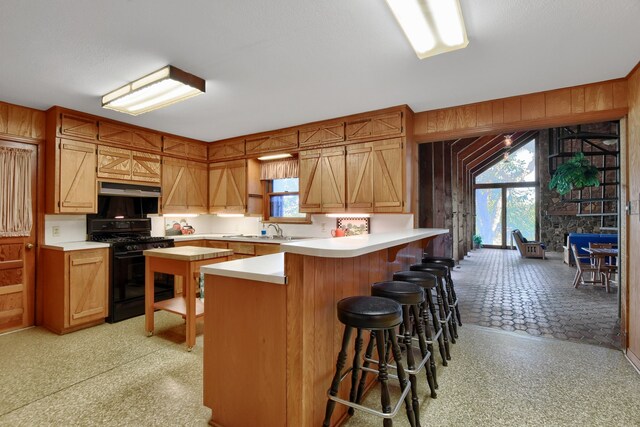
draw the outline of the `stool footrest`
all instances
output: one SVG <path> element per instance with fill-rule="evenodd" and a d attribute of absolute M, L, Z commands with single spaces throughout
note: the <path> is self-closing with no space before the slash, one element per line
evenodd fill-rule
<path fill-rule="evenodd" d="M 404 388 L 401 396 L 392 411 L 393 412 L 387 413 L 381 412 L 357 403 L 351 402 L 330 394 L 330 389 L 327 393 L 328 399 L 354 409 L 363 411 L 372 415 L 384 418 L 393 418 L 398 412 L 407 395 L 410 390 L 411 386 L 410 382 L 407 382 L 407 384 Z M 378 374 L 378 371 L 370 368 L 361 367 L 360 369 L 368 372 L 372 372 Z M 398 379 L 397 375 L 388 374 L 388 377 L 394 379 Z M 340 380 L 341 383 L 346 377 L 346 373 Z M 347 374 L 351 371 L 348 369 Z"/>
<path fill-rule="evenodd" d="M 438 338 L 441 336 L 443 329 L 441 328 L 437 330 L 431 340 L 427 339 L 425 342 L 428 344 L 432 344 L 436 343 L 437 345 Z M 411 339 L 417 342 L 418 342 L 418 338 L 416 337 L 415 337 Z"/>
<path fill-rule="evenodd" d="M 426 363 L 432 355 L 428 350 L 427 353 L 422 359 L 420 363 L 413 369 L 409 369 L 408 367 L 404 368 L 405 372 L 410 375 L 415 375 L 422 371 Z M 364 360 L 370 363 L 379 364 L 379 361 L 375 359 L 365 357 Z M 387 366 L 392 369 L 397 370 L 397 366 L 387 362 Z M 411 349 L 407 349 L 407 351 L 411 351 L 418 348 L 414 347 L 411 347 Z M 372 370 L 376 373 L 378 371 Z"/>

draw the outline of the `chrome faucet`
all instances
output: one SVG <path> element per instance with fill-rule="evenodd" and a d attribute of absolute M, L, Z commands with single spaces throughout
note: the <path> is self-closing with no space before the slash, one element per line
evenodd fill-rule
<path fill-rule="evenodd" d="M 277 237 L 281 238 L 285 237 L 283 235 L 283 232 L 281 228 L 278 224 L 272 223 L 270 223 L 267 228 L 272 227 L 274 227 L 275 228 Z"/>

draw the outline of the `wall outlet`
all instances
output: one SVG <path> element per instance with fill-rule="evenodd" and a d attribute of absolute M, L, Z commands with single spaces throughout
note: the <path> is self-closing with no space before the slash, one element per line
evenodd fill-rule
<path fill-rule="evenodd" d="M 55 237 L 59 237 L 60 235 L 60 227 L 58 226 L 52 226 L 52 236 Z"/>
<path fill-rule="evenodd" d="M 325 232 L 327 231 L 326 228 L 326 224 L 327 223 L 323 222 L 321 224 L 321 232 Z"/>

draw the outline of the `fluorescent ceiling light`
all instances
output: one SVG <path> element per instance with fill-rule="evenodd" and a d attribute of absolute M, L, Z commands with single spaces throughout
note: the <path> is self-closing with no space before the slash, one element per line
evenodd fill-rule
<path fill-rule="evenodd" d="M 386 0 L 389 6 L 420 60 L 431 56 L 463 48 L 468 45 L 468 41 L 460 6 L 459 0 Z"/>
<path fill-rule="evenodd" d="M 268 155 L 266 156 L 258 157 L 258 160 L 263 161 L 279 159 L 288 158 L 292 157 L 292 155 L 287 153 L 282 153 L 280 154 Z"/>
<path fill-rule="evenodd" d="M 236 214 L 230 213 L 218 213 L 217 215 L 218 217 L 227 218 L 231 218 L 244 217 L 244 214 L 239 214 L 241 213 Z"/>
<path fill-rule="evenodd" d="M 326 217 L 334 218 L 345 217 L 350 217 L 348 218 L 355 217 L 369 217 L 372 215 L 368 213 L 332 213 L 330 214 L 326 214 Z"/>
<path fill-rule="evenodd" d="M 111 92 L 102 97 L 102 107 L 132 115 L 138 115 L 161 108 L 205 92 L 205 80 L 174 67 L 169 65 L 163 68 Z"/>

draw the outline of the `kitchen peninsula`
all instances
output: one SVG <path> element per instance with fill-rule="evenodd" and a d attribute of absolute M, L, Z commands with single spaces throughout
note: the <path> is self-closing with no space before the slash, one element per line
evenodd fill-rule
<path fill-rule="evenodd" d="M 371 283 L 390 279 L 393 272 L 407 268 L 412 263 L 419 261 L 428 242 L 436 236 L 448 233 L 447 229 L 414 229 L 395 232 L 328 239 L 318 239 L 282 244 L 282 253 L 201 267 L 205 275 L 205 296 L 204 377 L 204 405 L 212 409 L 212 425 L 229 427 L 250 425 L 273 426 L 316 426 L 322 424 L 326 402 L 326 393 L 332 378 L 343 329 L 336 315 L 336 302 L 343 298 L 355 295 L 369 295 Z M 345 408 L 338 407 L 332 420 L 339 422 L 346 413 Z M 341 396 L 345 397 L 345 390 L 341 390 Z"/>

